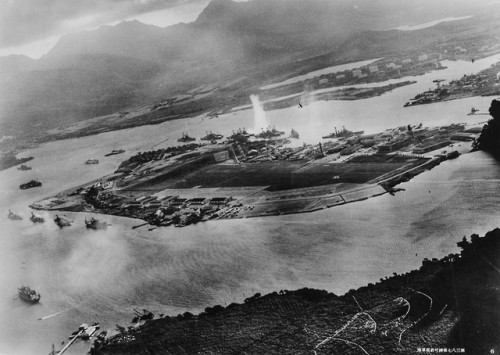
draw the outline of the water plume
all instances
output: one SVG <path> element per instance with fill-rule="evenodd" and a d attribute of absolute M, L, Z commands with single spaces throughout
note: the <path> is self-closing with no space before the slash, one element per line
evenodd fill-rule
<path fill-rule="evenodd" d="M 310 85 L 305 85 L 301 96 L 300 101 L 303 106 L 307 106 L 315 101 L 316 101 L 315 93 Z"/>
<path fill-rule="evenodd" d="M 267 120 L 265 111 L 264 111 L 262 103 L 259 101 L 259 97 L 256 95 L 250 95 L 250 98 L 253 106 L 254 114 L 254 131 L 257 133 L 269 126 L 269 124 Z"/>
<path fill-rule="evenodd" d="M 327 128 L 322 121 L 320 117 L 320 109 L 317 102 L 317 98 L 315 93 L 313 89 L 310 85 L 306 84 L 300 97 L 300 101 L 302 108 L 300 111 L 303 119 L 307 119 L 308 124 L 306 128 L 301 134 L 301 140 L 309 141 L 309 143 L 316 143 L 315 141 L 317 138 L 322 136 Z"/>

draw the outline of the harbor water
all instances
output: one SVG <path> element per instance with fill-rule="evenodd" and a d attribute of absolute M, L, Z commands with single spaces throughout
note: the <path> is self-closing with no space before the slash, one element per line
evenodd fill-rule
<path fill-rule="evenodd" d="M 464 235 L 481 234 L 499 225 L 500 183 L 500 164 L 487 154 L 476 152 L 448 161 L 400 186 L 404 191 L 312 213 L 236 220 L 211 221 L 182 228 L 160 228 L 150 231 L 145 227 L 134 229 L 142 221 L 112 216 L 100 216 L 111 225 L 104 231 L 86 230 L 83 220 L 92 214 L 57 212 L 73 220 L 73 226 L 60 229 L 53 221 L 55 212 L 40 212 L 47 219 L 42 225 L 29 222 L 29 203 L 113 172 L 122 160 L 168 138 L 159 148 L 174 145 L 183 132 L 199 138 L 208 130 L 226 135 L 240 127 L 253 127 L 252 109 L 228 113 L 212 119 L 203 116 L 74 139 L 49 143 L 19 155 L 35 157 L 28 163 L 34 169 L 20 172 L 15 167 L 0 172 L 0 315 L 0 354 L 41 354 L 50 352 L 53 342 L 57 349 L 81 323 L 99 321 L 104 329 L 113 330 L 116 324 L 129 325 L 135 308 L 172 315 L 189 311 L 196 314 L 208 306 L 242 301 L 253 294 L 306 287 L 318 288 L 341 294 L 384 277 L 418 268 L 423 258 L 441 257 L 458 251 L 456 244 Z M 483 69 L 496 61 L 496 57 L 472 63 L 448 62 L 448 69 L 413 78 L 419 82 L 378 97 L 356 101 L 323 101 L 310 103 L 302 108 L 289 108 L 267 112 L 267 120 L 279 130 L 297 129 L 303 142 L 314 143 L 337 127 L 374 132 L 398 126 L 421 123 L 431 126 L 462 122 L 479 124 L 490 117 L 466 115 L 472 106 L 486 111 L 492 98 L 479 97 L 406 108 L 402 105 L 419 92 L 433 86 L 432 79 L 456 77 Z M 24 284 L 30 286 L 42 294 L 40 304 L 32 305 L 22 302 L 17 296 L 17 288 Z M 35 177 L 44 183 L 42 187 L 20 191 L 18 185 Z M 24 221 L 13 221 L 6 218 L 9 208 L 24 216 Z M 69 354 L 83 353 L 91 345 L 79 343 L 70 349 Z M 124 154 L 103 157 L 113 149 L 126 149 Z M 92 158 L 99 159 L 99 165 L 85 165 L 84 161 Z"/>

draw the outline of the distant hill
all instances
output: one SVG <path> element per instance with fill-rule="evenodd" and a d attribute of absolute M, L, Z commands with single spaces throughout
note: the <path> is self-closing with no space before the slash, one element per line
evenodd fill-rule
<path fill-rule="evenodd" d="M 450 16 L 458 12 L 457 7 L 453 7 L 448 4 L 436 4 L 429 0 L 410 1 L 406 0 L 395 2 L 391 0 L 255 0 L 247 2 L 235 2 L 231 0 L 212 0 L 193 23 L 176 25 L 163 28 L 143 24 L 137 21 L 124 22 L 114 26 L 105 26 L 95 30 L 72 35 L 64 36 L 48 54 L 46 58 L 51 58 L 82 54 L 108 54 L 145 60 L 167 65 L 174 61 L 191 60 L 197 62 L 203 62 L 211 58 L 216 60 L 227 58 L 252 62 L 292 53 L 313 55 L 326 50 L 331 50 L 355 33 L 370 30 L 382 30 L 398 26 L 439 18 L 440 14 Z"/>
<path fill-rule="evenodd" d="M 63 57 L 90 54 L 94 55 L 101 54 L 130 57 L 141 60 L 154 61 L 159 61 L 164 57 L 168 57 L 168 52 L 165 51 L 165 30 L 155 26 L 147 25 L 137 21 L 127 21 L 114 26 L 105 26 L 93 31 L 83 32 L 62 37 L 51 51 L 45 56 L 44 61 L 48 61 Z"/>
<path fill-rule="evenodd" d="M 36 61 L 26 56 L 22 55 L 12 55 L 8 56 L 0 57 L 0 80 L 5 81 L 9 79 L 12 76 L 22 71 L 26 71 L 32 68 Z"/>
<path fill-rule="evenodd" d="M 137 21 L 124 22 L 114 26 L 105 26 L 95 30 L 72 35 L 64 36 L 48 54 L 46 59 L 84 54 L 108 54 L 128 57 L 156 62 L 167 66 L 176 61 L 188 60 L 202 63 L 211 59 L 217 60 L 227 58 L 249 62 L 270 58 L 286 54 L 316 50 L 325 45 L 338 45 L 351 34 L 361 30 L 381 28 L 386 25 L 384 10 L 366 12 L 352 7 L 351 1 L 301 0 L 284 1 L 280 0 L 258 0 L 237 3 L 230 0 L 213 0 L 203 11 L 194 22 L 162 28 L 143 24 Z"/>
<path fill-rule="evenodd" d="M 42 70 L 34 69 L 17 73 L 0 92 L 4 106 L 2 113 L 15 119 L 4 121 L 2 129 L 28 132 L 51 127 L 117 111 L 123 107 L 131 104 L 140 97 L 145 84 L 152 78 L 160 72 L 158 65 L 125 57 L 106 55 L 83 55 L 76 57 L 67 57 L 63 66 L 55 68 L 46 68 Z"/>
<path fill-rule="evenodd" d="M 141 103 L 152 103 L 157 99 L 201 84 L 227 80 L 233 76 L 252 75 L 252 68 L 263 68 L 271 64 L 281 69 L 283 64 L 328 53 L 339 60 L 371 58 L 369 49 L 375 46 L 393 46 L 398 37 L 395 33 L 373 32 L 405 24 L 412 24 L 445 16 L 464 15 L 448 3 L 440 6 L 429 0 L 410 1 L 376 0 L 255 0 L 247 2 L 234 2 L 230 0 L 212 0 L 193 23 L 175 25 L 163 28 L 130 21 L 63 37 L 49 53 L 37 61 L 24 57 L 0 57 L 0 67 L 5 74 L 0 82 L 0 129 L 24 130 L 31 127 L 46 128 L 120 110 Z"/>

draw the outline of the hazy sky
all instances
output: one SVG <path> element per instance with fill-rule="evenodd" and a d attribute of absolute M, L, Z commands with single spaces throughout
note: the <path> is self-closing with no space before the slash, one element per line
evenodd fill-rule
<path fill-rule="evenodd" d="M 49 50 L 57 41 L 61 35 L 93 29 L 106 24 L 114 24 L 124 20 L 136 19 L 142 22 L 163 27 L 181 22 L 190 22 L 195 20 L 197 16 L 211 0 L 0 0 L 0 55 L 17 54 L 25 54 L 34 58 L 38 58 Z"/>

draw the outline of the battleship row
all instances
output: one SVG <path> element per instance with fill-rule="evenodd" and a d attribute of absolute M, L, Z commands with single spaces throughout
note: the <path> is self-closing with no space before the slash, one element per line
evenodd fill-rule
<path fill-rule="evenodd" d="M 194 142 L 186 132 L 181 138 L 183 144 L 162 149 L 140 152 L 123 161 L 114 173 L 34 203 L 30 207 L 41 210 L 87 212 L 122 216 L 144 220 L 143 225 L 181 227 L 203 221 L 309 212 L 362 200 L 389 192 L 394 193 L 394 186 L 449 159 L 470 151 L 472 143 L 481 131 L 481 127 L 458 124 L 440 127 L 424 127 L 420 124 L 397 127 L 373 134 L 336 128 L 316 144 L 300 144 L 298 132 L 292 129 L 290 135 L 269 126 L 256 135 L 240 128 L 227 138 L 209 131 L 203 142 Z"/>

